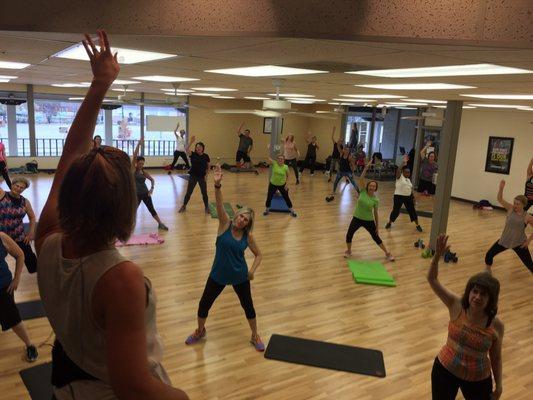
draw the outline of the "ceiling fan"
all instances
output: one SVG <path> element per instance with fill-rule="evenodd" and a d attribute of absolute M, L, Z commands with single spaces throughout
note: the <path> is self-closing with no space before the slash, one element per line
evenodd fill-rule
<path fill-rule="evenodd" d="M 214 112 L 221 114 L 251 114 L 262 117 L 275 117 L 273 118 L 281 117 L 285 115 L 292 115 L 315 118 L 330 119 L 334 119 L 336 117 L 314 113 L 300 112 L 296 110 L 292 110 L 290 101 L 282 100 L 279 98 L 280 88 L 283 83 L 283 79 L 274 79 L 273 84 L 276 89 L 276 99 L 263 100 L 263 105 L 262 109 L 215 109 Z"/>

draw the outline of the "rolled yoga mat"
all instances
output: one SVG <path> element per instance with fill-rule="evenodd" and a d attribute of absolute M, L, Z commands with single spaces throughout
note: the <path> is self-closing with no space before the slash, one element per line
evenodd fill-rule
<path fill-rule="evenodd" d="M 50 363 L 37 365 L 19 372 L 20 376 L 28 391 L 32 400 L 48 400 L 52 399 L 53 391 L 51 382 L 52 368 L 52 364 Z"/>
<path fill-rule="evenodd" d="M 319 341 L 273 334 L 269 342 L 265 354 L 265 358 L 335 370 L 379 377 L 386 377 L 384 362 L 382 351 Z"/>

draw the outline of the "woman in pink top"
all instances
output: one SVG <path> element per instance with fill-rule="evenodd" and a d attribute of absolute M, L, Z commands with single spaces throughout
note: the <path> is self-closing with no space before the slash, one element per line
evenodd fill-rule
<path fill-rule="evenodd" d="M 286 138 L 283 143 L 284 151 L 285 164 L 293 168 L 296 178 L 296 184 L 299 184 L 299 173 L 297 165 L 298 158 L 300 154 L 296 146 L 294 139 L 294 135 L 290 134 Z"/>
<path fill-rule="evenodd" d="M 496 317 L 500 284 L 489 272 L 478 273 L 468 280 L 462 299 L 443 286 L 438 279 L 438 262 L 449 248 L 447 244 L 448 236 L 440 235 L 437 240 L 435 252 L 427 277 L 429 284 L 435 293 L 447 307 L 449 312 L 448 336 L 447 341 L 435 359 L 431 375 L 433 400 L 454 400 L 460 387 L 465 400 L 498 400 L 502 393 L 502 342 L 504 330 L 504 324 Z M 494 376 L 495 386 L 493 391 L 491 372 Z"/>
<path fill-rule="evenodd" d="M 5 153 L 5 148 L 4 144 L 0 141 L 0 172 L 9 188 L 11 189 L 11 181 L 8 174 L 7 161 Z"/>

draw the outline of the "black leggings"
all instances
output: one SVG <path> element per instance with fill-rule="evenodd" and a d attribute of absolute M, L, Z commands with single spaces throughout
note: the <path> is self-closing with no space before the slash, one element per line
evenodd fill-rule
<path fill-rule="evenodd" d="M 412 195 L 408 196 L 403 196 L 394 194 L 394 202 L 393 209 L 391 212 L 389 219 L 392 223 L 396 220 L 399 215 L 400 211 L 402 205 L 404 205 L 408 212 L 410 217 L 411 222 L 415 222 L 418 224 L 417 214 L 415 208 L 414 203 L 414 199 Z"/>
<path fill-rule="evenodd" d="M 360 227 L 364 227 L 371 235 L 376 244 L 381 245 L 382 241 L 376 231 L 376 226 L 375 221 L 368 221 L 362 220 L 356 217 L 353 217 L 346 235 L 346 243 L 352 243 L 352 240 L 355 233 Z"/>
<path fill-rule="evenodd" d="M 299 181 L 299 173 L 297 165 L 297 159 L 289 159 L 291 160 L 285 159 L 285 164 L 293 168 L 297 182 Z"/>
<path fill-rule="evenodd" d="M 311 174 L 313 174 L 315 170 L 316 156 L 312 157 L 312 156 L 307 155 L 300 169 L 300 173 L 303 172 L 306 167 L 308 167 L 310 170 Z"/>
<path fill-rule="evenodd" d="M 184 205 L 187 205 L 193 192 L 197 183 L 200 187 L 200 188 L 205 208 L 208 208 L 209 205 L 208 202 L 207 185 L 205 177 L 199 177 L 191 174 L 188 182 L 187 191 L 184 200 Z"/>
<path fill-rule="evenodd" d="M 141 195 L 137 195 L 137 207 L 140 205 L 141 201 L 145 204 L 150 213 L 153 217 L 157 216 L 157 213 L 154 207 L 151 196 L 147 193 L 148 194 Z"/>
<path fill-rule="evenodd" d="M 21 242 L 16 242 L 17 244 L 22 250 L 24 254 L 25 262 L 26 267 L 29 273 L 35 273 L 37 270 L 37 258 L 30 244 L 27 244 L 23 241 L 19 241 Z"/>
<path fill-rule="evenodd" d="M 174 150 L 174 156 L 173 160 L 171 164 L 171 169 L 173 169 L 180 157 L 184 160 L 187 169 L 191 168 L 190 167 L 189 162 L 187 156 L 187 155 L 184 151 L 180 151 L 176 150 L 175 152 Z"/>
<path fill-rule="evenodd" d="M 424 179 L 419 179 L 417 190 L 418 192 L 422 193 L 426 191 L 429 195 L 434 195 L 436 191 L 436 185 L 430 181 L 422 180 Z"/>
<path fill-rule="evenodd" d="M 432 392 L 432 400 L 454 400 L 460 388 L 465 400 L 490 400 L 492 392 L 492 378 L 490 377 L 480 381 L 466 381 L 457 377 L 450 372 L 439 362 L 438 358 L 435 358 L 431 374 Z"/>
<path fill-rule="evenodd" d="M 519 246 L 512 248 L 519 257 L 527 268 L 533 273 L 533 262 L 531 254 L 528 248 L 522 248 Z M 494 257 L 498 254 L 509 249 L 501 245 L 497 241 L 493 245 L 488 251 L 485 256 L 485 263 L 492 266 Z"/>
<path fill-rule="evenodd" d="M 5 161 L 0 161 L 0 172 L 10 190 L 11 188 L 11 184 L 12 184 L 10 179 L 8 173 L 7 165 Z"/>
<path fill-rule="evenodd" d="M 288 207 L 291 208 L 293 207 L 292 203 L 289 197 L 288 192 L 285 186 L 286 185 L 281 186 L 277 186 L 272 184 L 273 183 L 269 183 L 268 191 L 267 195 L 266 204 L 266 209 L 270 207 L 271 203 L 274 193 L 278 190 L 284 199 Z"/>
<path fill-rule="evenodd" d="M 225 285 L 218 284 L 210 276 L 207 281 L 199 305 L 197 317 L 206 319 L 209 311 L 217 297 L 221 294 L 225 287 Z M 256 315 L 251 294 L 250 280 L 246 280 L 245 282 L 232 286 L 237 295 L 244 310 L 247 319 L 252 319 L 256 318 Z"/>

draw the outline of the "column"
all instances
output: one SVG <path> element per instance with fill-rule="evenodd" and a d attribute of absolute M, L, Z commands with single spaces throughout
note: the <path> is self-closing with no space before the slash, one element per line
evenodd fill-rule
<path fill-rule="evenodd" d="M 417 120 L 415 139 L 414 147 L 415 153 L 414 151 L 413 171 L 411 171 L 411 179 L 414 187 L 417 187 L 418 183 L 420 168 L 420 151 L 421 151 L 424 138 L 424 131 L 422 127 L 423 124 L 423 120 Z M 419 108 L 416 116 L 421 116 L 423 110 Z"/>
<path fill-rule="evenodd" d="M 8 136 L 9 156 L 18 156 L 18 144 L 17 137 L 16 114 L 16 105 L 7 105 L 7 118 Z"/>
<path fill-rule="evenodd" d="M 27 86 L 27 101 L 28 119 L 29 133 L 30 155 L 32 158 L 37 156 L 36 146 L 35 123 L 34 97 L 33 85 L 29 84 Z"/>
<path fill-rule="evenodd" d="M 105 145 L 109 146 L 113 146 L 113 126 L 112 113 L 112 109 L 105 108 L 104 111 L 105 136 L 104 141 Z"/>

